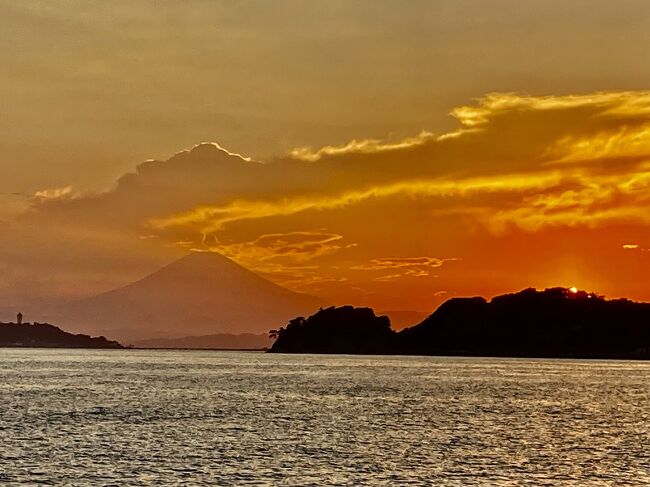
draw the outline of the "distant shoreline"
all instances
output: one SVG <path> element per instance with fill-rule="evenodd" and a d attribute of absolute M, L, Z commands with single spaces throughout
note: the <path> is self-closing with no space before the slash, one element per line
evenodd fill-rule
<path fill-rule="evenodd" d="M 181 347 L 129 347 L 128 350 L 135 350 L 170 351 L 218 351 L 241 352 L 256 352 L 263 353 L 268 351 L 267 349 L 251 348 L 252 349 L 246 348 L 237 349 L 231 348 L 203 348 Z"/>

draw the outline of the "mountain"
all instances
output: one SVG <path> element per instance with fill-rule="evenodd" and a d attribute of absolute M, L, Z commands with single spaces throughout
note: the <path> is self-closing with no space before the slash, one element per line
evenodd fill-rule
<path fill-rule="evenodd" d="M 28 347 L 51 348 L 123 348 L 118 342 L 108 340 L 104 337 L 91 337 L 87 335 L 79 334 L 71 334 L 66 332 L 55 326 L 45 323 L 23 323 L 19 324 L 13 323 L 0 323 L 0 347 Z"/>
<path fill-rule="evenodd" d="M 184 257 L 132 284 L 88 298 L 50 309 L 45 318 L 63 325 L 67 329 L 116 337 L 122 340 L 137 340 L 153 338 L 178 338 L 193 335 L 206 335 L 218 333 L 265 333 L 273 326 L 297 315 L 313 312 L 323 304 L 321 300 L 315 297 L 290 291 L 263 278 L 220 254 L 203 252 L 195 252 Z"/>
<path fill-rule="evenodd" d="M 564 357 L 650 359 L 650 303 L 638 303 L 623 299 L 607 300 L 597 295 L 573 289 L 552 288 L 541 291 L 527 289 L 520 292 L 496 297 L 489 301 L 481 297 L 451 299 L 442 304 L 433 314 L 416 326 L 397 332 L 386 330 L 386 319 L 364 311 L 362 322 L 355 316 L 355 308 L 327 308 L 306 319 L 293 319 L 287 327 L 272 331 L 277 338 L 270 351 L 278 352 L 359 353 L 532 357 Z M 362 330 L 364 339 L 360 343 L 359 334 Z"/>
<path fill-rule="evenodd" d="M 259 334 L 244 333 L 242 334 L 218 334 L 195 336 L 190 336 L 178 338 L 156 338 L 138 341 L 134 342 L 133 345 L 138 348 L 164 348 L 187 349 L 237 350 L 261 350 L 270 347 L 271 341 L 267 333 Z"/>

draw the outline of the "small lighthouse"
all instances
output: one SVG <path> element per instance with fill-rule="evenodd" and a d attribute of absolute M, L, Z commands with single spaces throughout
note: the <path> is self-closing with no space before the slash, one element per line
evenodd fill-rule
<path fill-rule="evenodd" d="M 23 315 L 20 311 L 17 315 L 17 322 L 20 326 L 21 323 L 22 325 Z"/>

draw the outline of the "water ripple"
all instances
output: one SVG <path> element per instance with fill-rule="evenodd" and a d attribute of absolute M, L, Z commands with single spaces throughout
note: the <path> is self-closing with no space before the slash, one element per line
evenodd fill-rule
<path fill-rule="evenodd" d="M 650 363 L 630 362 L 395 357 L 291 356 L 222 352 L 29 350 L 3 349 L 0 358 L 0 480 L 3 484 L 78 485 L 465 485 L 650 485 Z"/>

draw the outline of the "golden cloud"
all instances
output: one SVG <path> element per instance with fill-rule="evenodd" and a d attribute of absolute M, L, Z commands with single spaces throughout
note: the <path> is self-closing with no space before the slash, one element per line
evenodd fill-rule
<path fill-rule="evenodd" d="M 441 258 L 426 256 L 418 257 L 387 257 L 371 259 L 369 263 L 352 266 L 351 270 L 373 271 L 394 270 L 398 269 L 402 271 L 398 273 L 385 274 L 374 277 L 375 281 L 392 281 L 398 279 L 409 277 L 425 277 L 431 275 L 431 270 L 442 266 L 445 262 L 459 260 L 458 258 Z"/>
<path fill-rule="evenodd" d="M 325 232 L 296 231 L 285 233 L 264 234 L 253 240 L 241 242 L 222 243 L 213 234 L 211 242 L 209 237 L 205 237 L 203 248 L 225 255 L 241 263 L 257 269 L 262 269 L 270 272 L 269 268 L 262 267 L 265 262 L 289 259 L 293 261 L 302 262 L 333 253 L 345 247 L 350 248 L 354 243 L 343 244 L 339 242 L 344 238 L 340 235 Z"/>
<path fill-rule="evenodd" d="M 650 91 L 540 97 L 493 93 L 452 111 L 459 127 L 441 135 L 426 132 L 401 140 L 354 140 L 341 146 L 302 148 L 265 162 L 257 162 L 212 143 L 203 143 L 163 161 L 147 161 L 119 179 L 112 190 L 94 195 L 75 195 L 69 187 L 39 192 L 28 211 L 9 230 L 20 235 L 20 228 L 38 228 L 40 232 L 28 232 L 30 249 L 53 256 L 66 254 L 71 262 L 105 254 L 105 259 L 94 258 L 93 262 L 110 262 L 118 248 L 105 246 L 109 234 L 123 255 L 157 252 L 167 260 L 172 245 L 221 252 L 250 267 L 302 285 L 336 283 L 343 279 L 392 280 L 429 274 L 439 261 L 415 262 L 423 255 L 453 255 L 466 258 L 458 246 L 478 252 L 486 239 L 563 229 L 594 230 L 621 224 L 638 230 L 620 238 L 641 239 L 650 222 Z M 377 260 L 377 255 L 399 255 L 411 260 Z M 1 251 L 12 257 L 23 250 L 6 246 Z M 26 248 L 21 262 L 34 261 Z"/>
<path fill-rule="evenodd" d="M 400 140 L 396 142 L 388 142 L 376 139 L 353 140 L 342 146 L 326 146 L 315 150 L 310 147 L 303 147 L 294 149 L 289 153 L 293 158 L 306 161 L 313 162 L 317 161 L 325 157 L 346 155 L 353 154 L 373 154 L 392 151 L 398 151 L 420 146 L 437 138 L 432 133 L 424 131 L 417 136 Z"/>
<path fill-rule="evenodd" d="M 156 230 L 183 228 L 205 234 L 221 233 L 227 225 L 237 222 L 291 216 L 311 211 L 325 212 L 401 195 L 416 198 L 445 198 L 447 211 L 471 213 L 493 231 L 503 231 L 513 225 L 531 232 L 549 225 L 585 226 L 592 227 L 615 221 L 647 222 L 648 159 L 650 154 L 650 92 L 623 92 L 581 95 L 534 97 L 511 94 L 491 94 L 479 100 L 477 105 L 460 107 L 451 112 L 461 123 L 461 130 L 436 137 L 426 132 L 403 141 L 355 140 L 344 146 L 316 149 L 298 149 L 292 153 L 293 158 L 311 161 L 308 170 L 330 187 L 309 185 L 291 197 L 270 194 L 264 200 L 246 194 L 218 205 L 203 205 L 181 213 L 149 219 L 149 225 Z M 504 195 L 503 201 L 493 197 L 489 206 L 477 206 L 472 202 L 484 195 Z M 514 130 L 521 140 L 513 143 L 509 138 Z M 496 173 L 478 176 L 469 174 L 474 167 L 476 172 Z M 432 174 L 443 171 L 465 175 Z M 442 214 L 432 202 L 432 213 Z M 519 194 L 519 201 L 513 202 L 512 194 Z M 365 180 L 356 180 L 361 171 Z M 568 162 L 581 162 L 577 167 Z"/>
<path fill-rule="evenodd" d="M 514 93 L 492 93 L 478 99 L 478 105 L 457 107 L 451 113 L 460 123 L 463 127 L 474 128 L 488 126 L 496 117 L 515 112 L 578 112 L 582 111 L 586 117 L 627 119 L 650 118 L 650 91 L 627 91 L 625 92 L 602 92 L 580 95 L 550 96 L 525 96 Z"/>
<path fill-rule="evenodd" d="M 638 244 L 625 244 L 623 245 L 622 246 L 623 250 L 630 251 L 646 252 L 650 252 L 650 248 L 645 248 Z"/>
<path fill-rule="evenodd" d="M 605 224 L 617 223 L 650 224 L 650 170 L 613 176 L 585 176 L 580 179 L 580 184 L 576 188 L 543 191 L 538 194 L 524 197 L 517 208 L 497 210 L 489 216 L 489 224 L 498 231 L 502 231 L 506 225 L 514 225 L 532 232 L 546 226 L 593 227 Z"/>
<path fill-rule="evenodd" d="M 79 197 L 79 195 L 74 193 L 73 189 L 70 185 L 65 187 L 55 188 L 46 189 L 38 191 L 34 194 L 34 198 L 36 203 L 42 203 L 47 201 L 56 200 L 61 200 L 70 199 L 75 197 Z"/>
<path fill-rule="evenodd" d="M 354 270 L 371 270 L 386 269 L 409 268 L 413 267 L 422 268 L 433 268 L 442 266 L 445 261 L 457 259 L 444 259 L 433 257 L 428 257 L 389 257 L 372 259 L 369 264 L 364 264 L 352 267 Z"/>
<path fill-rule="evenodd" d="M 360 203 L 366 200 L 402 195 L 417 196 L 462 197 L 477 193 L 512 192 L 549 188 L 560 185 L 566 181 L 558 172 L 543 173 L 450 180 L 440 179 L 417 181 L 408 181 L 343 193 L 336 195 L 304 197 L 271 201 L 260 201 L 238 200 L 222 206 L 203 206 L 182 214 L 164 218 L 155 218 L 148 221 L 151 227 L 160 230 L 175 227 L 199 228 L 202 234 L 210 234 L 223 229 L 226 224 L 243 220 L 258 219 L 281 216 L 289 216 L 303 212 L 332 210 Z"/>

